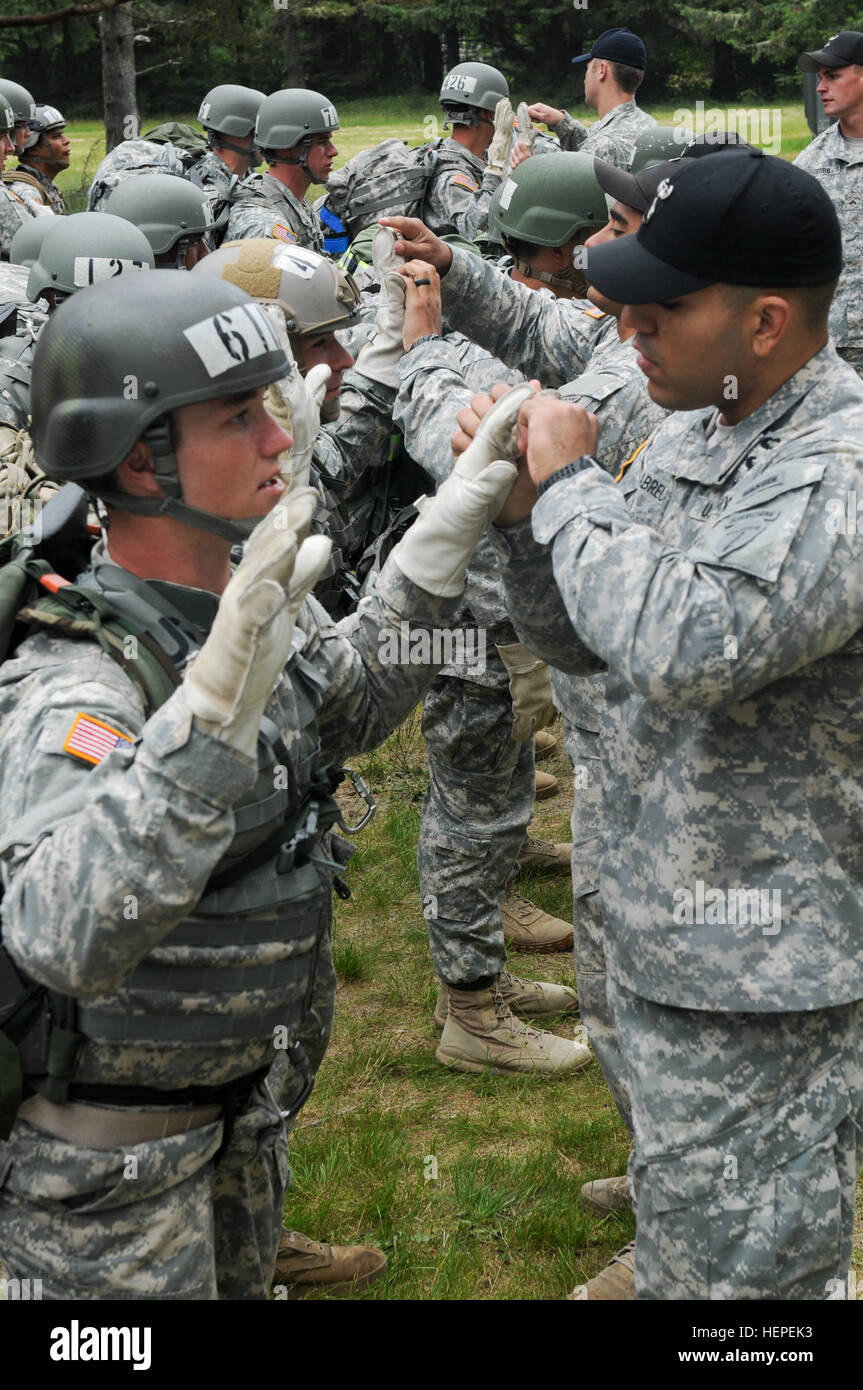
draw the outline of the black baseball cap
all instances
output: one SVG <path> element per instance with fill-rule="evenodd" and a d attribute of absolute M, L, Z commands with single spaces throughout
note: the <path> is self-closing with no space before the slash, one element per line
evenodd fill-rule
<path fill-rule="evenodd" d="M 863 64 L 863 31 L 841 31 L 829 38 L 827 43 L 822 50 L 801 53 L 798 57 L 799 68 L 807 72 L 817 72 L 819 67 L 839 67 L 855 64 Z"/>
<path fill-rule="evenodd" d="M 590 281 L 605 297 L 624 304 L 652 303 L 692 293 L 717 283 L 785 287 L 823 284 L 839 276 L 842 266 L 842 242 L 839 222 L 831 199 L 817 179 L 790 163 L 757 150 L 726 151 L 724 158 L 673 161 L 676 169 L 662 181 L 637 233 L 588 250 L 586 272 Z"/>
<path fill-rule="evenodd" d="M 646 70 L 647 58 L 646 49 L 643 41 L 626 27 L 620 27 L 604 30 L 594 42 L 590 52 L 573 58 L 572 63 L 586 62 L 594 58 L 623 63 L 641 70 Z"/>
<path fill-rule="evenodd" d="M 681 152 L 681 157 L 688 158 L 696 158 L 719 152 L 740 149 L 752 150 L 757 148 L 741 137 L 738 131 L 727 131 L 707 132 L 694 138 Z"/>
<path fill-rule="evenodd" d="M 649 208 L 662 181 L 678 170 L 679 158 L 651 166 L 636 173 L 622 169 L 594 156 L 594 174 L 601 188 L 618 202 L 643 213 Z"/>

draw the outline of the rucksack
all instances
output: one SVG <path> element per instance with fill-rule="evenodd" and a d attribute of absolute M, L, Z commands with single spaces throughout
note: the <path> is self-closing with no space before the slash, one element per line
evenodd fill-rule
<path fill-rule="evenodd" d="M 98 166 L 88 194 L 87 211 L 98 211 L 110 193 L 126 178 L 145 173 L 167 173 L 186 179 L 187 167 L 181 154 L 172 144 L 140 139 L 123 141 L 113 149 Z"/>
<path fill-rule="evenodd" d="M 21 530 L 0 540 L 0 663 L 12 655 L 19 642 L 35 628 L 44 627 L 96 642 L 123 669 L 141 695 L 147 717 L 164 703 L 181 680 L 179 674 L 150 638 L 129 619 L 114 612 L 105 596 L 67 581 L 64 573 L 78 574 L 86 565 L 93 539 L 87 527 L 87 499 L 80 486 L 68 483 L 52 498 L 38 517 L 38 528 Z M 25 1073 L 44 1097 L 62 1104 L 65 1099 L 81 1040 L 74 1026 L 74 1000 L 22 976 L 0 941 L 0 1140 L 7 1140 L 23 1097 Z M 127 638 L 135 637 L 134 659 L 127 655 Z"/>
<path fill-rule="evenodd" d="M 325 242 L 347 236 L 347 243 L 341 246 L 342 251 L 362 231 L 380 216 L 388 213 L 412 217 L 420 211 L 430 182 L 436 170 L 442 139 L 413 148 L 393 136 L 356 155 L 332 174 L 327 183 L 327 193 L 314 204 L 324 228 Z M 340 248 L 327 246 L 330 251 Z"/>
<path fill-rule="evenodd" d="M 210 146 L 205 135 L 193 126 L 182 122 L 166 122 L 147 132 L 142 136 L 144 140 L 162 145 L 170 144 L 179 154 L 189 168 L 210 151 Z"/>

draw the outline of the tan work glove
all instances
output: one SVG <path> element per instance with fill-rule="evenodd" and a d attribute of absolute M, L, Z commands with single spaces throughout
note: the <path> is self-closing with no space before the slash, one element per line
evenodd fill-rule
<path fill-rule="evenodd" d="M 444 597 L 458 596 L 463 590 L 466 570 L 480 537 L 502 507 L 517 476 L 517 467 L 507 459 L 516 457 L 513 430 L 522 403 L 534 393 L 531 386 L 518 385 L 501 397 L 484 417 L 472 441 L 432 499 L 418 498 L 419 516 L 389 556 L 407 578 L 427 592 Z"/>
<path fill-rule="evenodd" d="M 394 235 L 391 229 L 380 227 L 373 237 L 373 264 L 381 287 L 373 332 L 358 354 L 354 368 L 367 377 L 393 389 L 399 387 L 399 363 L 404 352 L 403 333 L 405 310 L 405 278 L 398 272 L 405 260 L 394 253 Z"/>
<path fill-rule="evenodd" d="M 495 109 L 494 132 L 487 154 L 486 163 L 486 172 L 492 172 L 502 178 L 508 170 L 508 163 L 515 120 L 515 114 L 508 97 L 499 99 Z"/>
<path fill-rule="evenodd" d="M 509 675 L 509 686 L 513 707 L 513 728 L 512 739 L 517 742 L 525 742 L 537 731 L 553 723 L 557 713 L 552 698 L 549 667 L 524 645 L 513 643 L 496 647 Z"/>
<path fill-rule="evenodd" d="M 184 675 L 184 690 L 193 713 L 201 729 L 250 757 L 255 756 L 262 713 L 290 656 L 292 635 L 300 607 L 326 566 L 332 548 L 329 538 L 307 535 L 318 498 L 314 488 L 303 488 L 286 495 L 255 528 L 246 545 L 244 557 L 222 595 L 210 634 Z"/>
<path fill-rule="evenodd" d="M 267 408 L 282 427 L 292 435 L 293 443 L 290 452 L 281 456 L 283 478 L 294 488 L 302 488 L 308 484 L 315 441 L 320 428 L 320 414 L 328 381 L 332 374 L 330 367 L 320 364 L 310 369 L 304 378 L 300 373 L 291 348 L 284 312 L 278 304 L 260 305 L 274 327 L 288 359 L 289 369 L 285 376 L 272 384 L 267 393 Z"/>

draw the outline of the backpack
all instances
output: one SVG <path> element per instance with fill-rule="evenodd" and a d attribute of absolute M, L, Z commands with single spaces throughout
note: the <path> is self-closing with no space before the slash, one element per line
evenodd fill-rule
<path fill-rule="evenodd" d="M 99 211 L 108 195 L 126 178 L 145 173 L 166 173 L 186 178 L 186 165 L 180 152 L 171 144 L 140 139 L 123 141 L 113 149 L 98 166 L 89 191 L 87 211 Z"/>
<path fill-rule="evenodd" d="M 87 498 L 78 484 L 68 484 L 51 499 L 40 515 L 38 531 L 22 530 L 0 540 L 0 662 L 6 660 L 33 627 L 49 627 L 74 636 L 98 641 L 103 650 L 122 667 L 141 695 L 147 717 L 169 697 L 181 678 L 150 638 L 125 617 L 115 614 L 107 598 L 68 581 L 62 572 L 77 574 L 86 565 L 92 539 L 87 530 Z M 75 1001 L 23 976 L 0 941 L 0 1141 L 8 1138 L 24 1093 L 24 1075 L 49 1101 L 64 1102 L 81 1039 L 74 1026 Z M 135 659 L 126 656 L 126 638 L 136 637 Z"/>
<path fill-rule="evenodd" d="M 340 235 L 347 236 L 347 243 L 326 248 L 332 250 L 344 250 L 357 235 L 381 215 L 389 213 L 405 216 L 416 216 L 422 207 L 430 181 L 436 171 L 442 139 L 414 148 L 408 148 L 402 140 L 391 137 L 356 155 L 332 174 L 326 185 L 328 191 L 315 205 L 325 233 L 325 243 L 338 240 Z"/>
<path fill-rule="evenodd" d="M 181 122 L 166 122 L 147 132 L 142 136 L 144 140 L 162 145 L 172 144 L 188 168 L 210 152 L 210 145 L 202 132 L 191 125 Z"/>

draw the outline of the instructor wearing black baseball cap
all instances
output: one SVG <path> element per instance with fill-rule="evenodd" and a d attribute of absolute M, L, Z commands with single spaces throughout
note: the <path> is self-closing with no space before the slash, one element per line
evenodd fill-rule
<path fill-rule="evenodd" d="M 586 63 L 584 102 L 597 111 L 599 118 L 590 129 L 565 111 L 540 102 L 529 106 L 530 119 L 543 122 L 557 135 L 563 150 L 580 150 L 624 168 L 631 164 L 638 135 L 656 125 L 655 120 L 637 107 L 635 95 L 645 75 L 648 57 L 643 41 L 626 27 L 605 30 L 594 42 L 590 51 L 572 58 L 574 64 Z"/>

